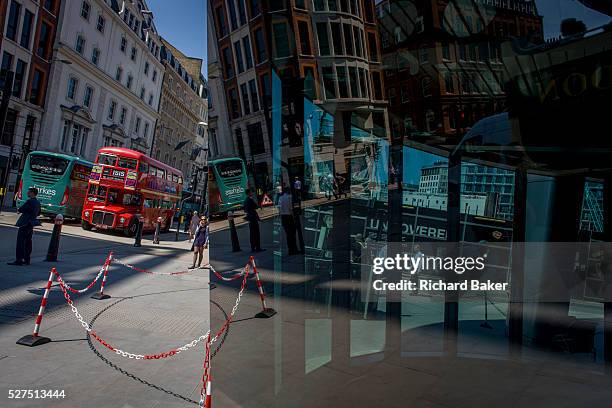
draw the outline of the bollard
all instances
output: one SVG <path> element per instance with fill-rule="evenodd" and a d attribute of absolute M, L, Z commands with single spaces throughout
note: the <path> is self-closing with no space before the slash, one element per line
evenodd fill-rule
<path fill-rule="evenodd" d="M 160 217 L 158 217 L 156 223 L 153 241 L 154 244 L 159 244 L 160 242 L 160 233 L 162 218 Z"/>
<path fill-rule="evenodd" d="M 46 306 L 51 286 L 53 281 L 55 277 L 55 268 L 52 268 L 49 277 L 41 303 L 38 315 L 35 322 L 35 326 L 32 335 L 27 335 L 17 340 L 16 344 L 28 346 L 33 347 L 47 343 L 51 341 L 49 338 L 39 336 L 40 327 Z"/>
<path fill-rule="evenodd" d="M 227 216 L 229 225 L 231 238 L 232 248 L 232 252 L 237 252 L 241 251 L 240 245 L 234 220 L 234 215 L 233 211 L 229 211 Z"/>
<path fill-rule="evenodd" d="M 58 254 L 59 248 L 59 244 L 63 222 L 63 218 L 62 214 L 57 214 L 55 218 L 54 225 L 48 249 L 47 255 L 45 261 L 48 262 L 56 262 Z"/>
<path fill-rule="evenodd" d="M 136 215 L 136 216 L 138 220 L 137 229 L 135 237 L 134 247 L 140 247 L 143 245 L 141 244 L 142 238 L 143 226 L 144 220 L 142 216 L 138 215 Z"/>
<path fill-rule="evenodd" d="M 249 262 L 253 268 L 253 272 L 256 279 L 256 283 L 260 297 L 262 305 L 262 311 L 256 314 L 254 318 L 269 318 L 273 316 L 277 313 L 274 309 L 268 308 L 266 304 L 265 295 L 263 287 L 263 284 L 260 279 L 255 262 L 254 256 L 249 258 Z"/>
<path fill-rule="evenodd" d="M 104 288 L 107 280 L 108 270 L 112 261 L 113 254 L 112 250 L 109 254 L 107 259 L 104 265 L 104 271 L 103 278 L 101 283 L 100 292 L 96 294 L 94 294 L 91 298 L 98 300 L 102 300 L 107 299 L 111 297 L 110 295 L 104 293 Z"/>

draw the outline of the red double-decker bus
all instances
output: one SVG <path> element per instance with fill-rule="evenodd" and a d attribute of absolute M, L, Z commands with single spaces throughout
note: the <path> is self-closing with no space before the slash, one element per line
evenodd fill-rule
<path fill-rule="evenodd" d="M 137 230 L 138 216 L 144 217 L 144 231 L 154 231 L 157 220 L 161 218 L 162 231 L 169 230 L 182 191 L 183 177 L 182 172 L 158 161 L 142 153 L 130 149 L 114 147 L 103 147 L 99 151 L 91 173 L 82 213 L 82 228 L 88 231 L 92 228 L 122 230 L 127 236 L 134 236 Z"/>

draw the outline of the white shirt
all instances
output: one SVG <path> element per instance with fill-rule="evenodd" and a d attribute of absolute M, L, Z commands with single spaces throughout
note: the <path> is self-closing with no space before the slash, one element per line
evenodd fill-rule
<path fill-rule="evenodd" d="M 279 197 L 278 203 L 280 215 L 291 215 L 293 214 L 292 207 L 292 201 L 291 194 L 286 193 Z"/>

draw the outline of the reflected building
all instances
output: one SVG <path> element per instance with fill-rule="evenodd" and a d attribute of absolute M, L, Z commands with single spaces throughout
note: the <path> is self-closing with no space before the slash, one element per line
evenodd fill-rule
<path fill-rule="evenodd" d="M 504 111 L 506 107 L 504 84 L 508 78 L 502 61 L 501 43 L 513 37 L 529 43 L 541 43 L 543 39 L 542 18 L 538 13 L 535 2 L 527 0 L 497 1 L 481 1 L 415 0 L 405 1 L 385 0 L 377 3 L 377 19 L 381 36 L 386 89 L 390 107 L 392 132 L 399 137 L 403 136 L 429 143 L 457 142 L 463 133 L 480 119 Z"/>

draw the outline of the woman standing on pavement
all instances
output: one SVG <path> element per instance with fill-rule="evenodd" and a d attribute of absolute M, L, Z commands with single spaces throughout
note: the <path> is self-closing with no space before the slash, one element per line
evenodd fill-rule
<path fill-rule="evenodd" d="M 203 257 L 203 251 L 208 248 L 209 234 L 209 229 L 208 222 L 205 216 L 202 216 L 199 221 L 199 224 L 195 232 L 194 236 L 192 249 L 194 253 L 193 264 L 189 269 L 193 269 L 196 268 L 196 261 L 198 269 L 201 265 Z"/>
<path fill-rule="evenodd" d="M 192 242 L 200 221 L 197 211 L 194 211 L 190 221 L 189 228 L 189 242 Z"/>

